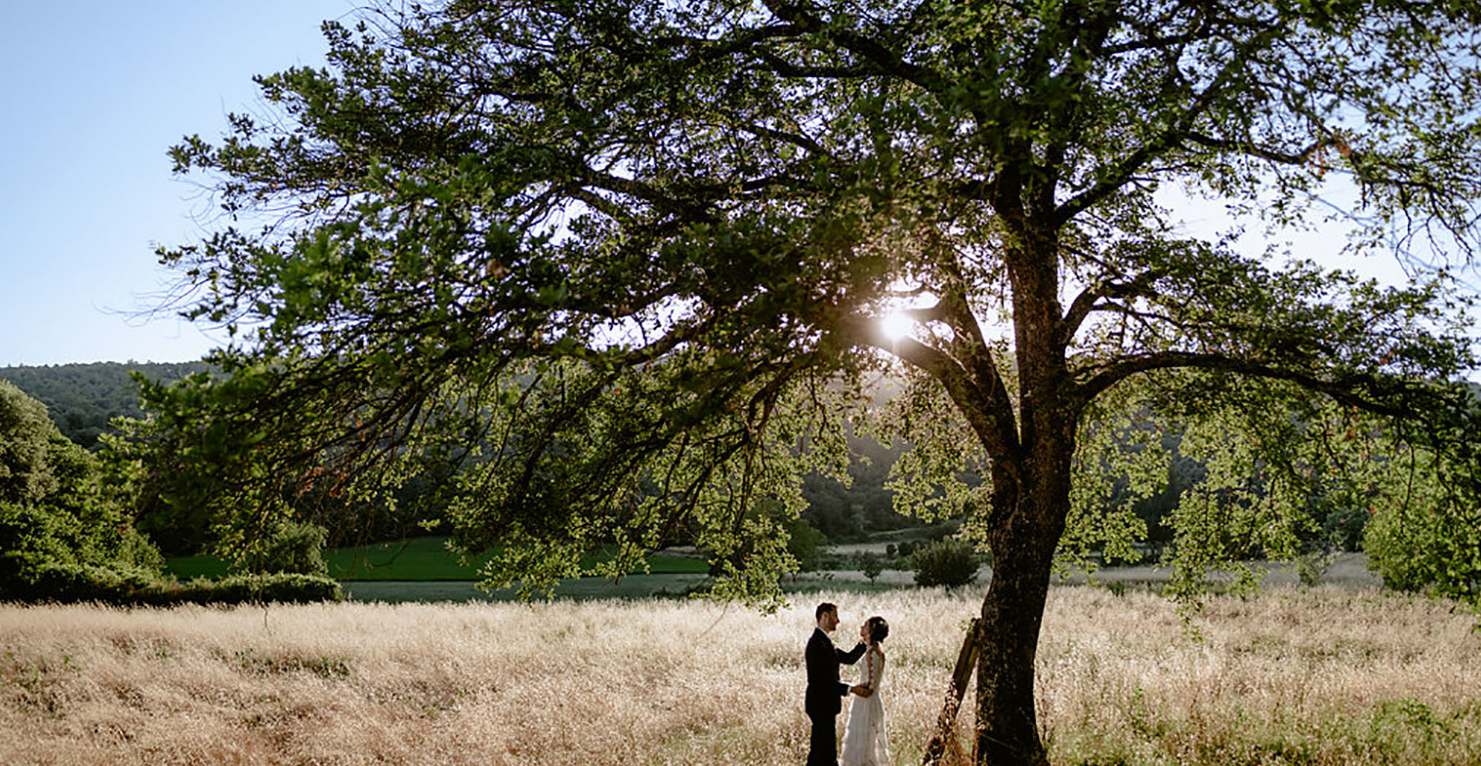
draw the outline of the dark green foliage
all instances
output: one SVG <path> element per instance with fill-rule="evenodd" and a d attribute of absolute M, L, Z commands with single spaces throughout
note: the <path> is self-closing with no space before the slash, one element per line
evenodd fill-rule
<path fill-rule="evenodd" d="M 47 460 L 51 435 L 56 430 L 48 418 L 45 406 L 10 383 L 0 379 L 0 501 L 27 502 L 38 500 L 56 489 L 56 480 L 50 471 Z"/>
<path fill-rule="evenodd" d="M 820 567 L 827 539 L 819 530 L 813 528 L 806 518 L 799 517 L 792 522 L 788 530 L 787 551 L 798 563 L 799 568 L 803 571 L 814 571 Z"/>
<path fill-rule="evenodd" d="M 20 572 L 21 576 L 3 589 L 0 599 L 30 602 L 80 602 L 93 601 L 115 604 L 154 604 L 167 602 L 166 593 L 168 582 L 156 572 L 133 567 L 97 565 L 72 561 L 38 561 L 28 563 Z"/>
<path fill-rule="evenodd" d="M 235 604 L 255 602 L 283 602 L 304 603 L 322 601 L 340 601 L 344 598 L 342 590 L 337 582 L 325 576 L 284 572 L 264 575 L 242 574 L 228 576 L 219 580 L 196 580 L 185 583 L 179 589 L 165 592 L 171 602 Z"/>
<path fill-rule="evenodd" d="M 340 598 L 337 583 L 324 576 L 322 528 L 288 524 L 265 553 L 277 572 L 291 569 L 304 574 L 240 575 L 217 581 L 194 581 L 184 586 L 162 574 L 163 556 L 134 526 L 128 502 L 133 496 L 125 463 L 101 460 L 62 435 L 46 418 L 45 407 L 0 379 L 0 455 L 6 460 L 0 493 L 0 601 L 93 601 L 116 604 L 166 604 L 187 601 L 230 603 L 249 601 L 302 601 Z"/>
<path fill-rule="evenodd" d="M 847 479 L 835 478 L 816 473 L 809 474 L 803 478 L 802 493 L 808 504 L 804 517 L 830 540 L 836 541 L 862 538 L 871 533 L 921 525 L 922 521 L 896 512 L 893 506 L 893 493 L 885 486 L 900 449 L 886 447 L 867 435 L 852 435 L 848 437 L 849 459 Z"/>
<path fill-rule="evenodd" d="M 270 538 L 258 543 L 256 549 L 249 552 L 245 560 L 248 571 L 260 574 L 275 574 L 280 573 L 309 575 L 327 577 L 328 569 L 323 553 L 327 533 L 324 528 L 313 524 L 290 521 L 285 522 Z"/>
<path fill-rule="evenodd" d="M 137 568 L 102 566 L 74 563 L 46 562 L 29 571 L 27 580 L 19 587 L 6 587 L 0 594 L 0 599 L 33 602 L 96 602 L 121 605 L 143 605 L 162 606 L 184 603 L 215 604 L 240 604 L 245 603 L 338 601 L 344 598 L 338 582 L 324 576 L 284 573 L 260 575 L 238 574 L 215 580 L 198 579 L 183 583 L 162 577 L 156 572 Z"/>
<path fill-rule="evenodd" d="M 956 588 L 972 583 L 976 579 L 981 560 L 971 544 L 959 539 L 943 539 L 915 551 L 911 556 L 911 563 L 915 573 L 915 581 L 918 586 Z"/>
<path fill-rule="evenodd" d="M 108 473 L 98 459 L 60 434 L 46 418 L 45 408 L 6 381 L 0 381 L 0 455 L 7 456 L 3 474 L 10 479 L 0 490 L 0 598 L 25 599 L 54 591 L 59 594 L 73 593 L 92 580 L 109 593 L 124 593 L 157 574 L 164 563 L 158 551 L 134 526 L 121 485 L 127 481 Z"/>

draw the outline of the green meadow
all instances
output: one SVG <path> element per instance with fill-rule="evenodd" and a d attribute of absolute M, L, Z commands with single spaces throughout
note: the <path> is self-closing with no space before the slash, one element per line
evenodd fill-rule
<path fill-rule="evenodd" d="M 446 548 L 446 538 L 436 535 L 368 545 L 327 548 L 324 553 L 330 576 L 341 581 L 473 581 L 479 579 L 478 571 L 492 553 L 465 563 L 459 555 Z M 183 579 L 198 577 L 221 577 L 229 571 L 229 563 L 219 557 L 200 555 L 168 558 L 166 564 L 167 572 Z M 660 553 L 648 557 L 649 575 L 705 575 L 709 564 L 702 558 Z M 610 551 L 600 551 L 583 563 L 589 568 L 611 556 Z"/>

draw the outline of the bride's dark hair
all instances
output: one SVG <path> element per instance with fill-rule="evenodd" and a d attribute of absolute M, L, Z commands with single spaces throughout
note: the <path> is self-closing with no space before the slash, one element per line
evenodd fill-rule
<path fill-rule="evenodd" d="M 873 643 L 881 643 L 887 636 L 889 632 L 889 626 L 886 620 L 881 616 L 874 616 L 865 621 L 869 629 L 870 639 Z"/>

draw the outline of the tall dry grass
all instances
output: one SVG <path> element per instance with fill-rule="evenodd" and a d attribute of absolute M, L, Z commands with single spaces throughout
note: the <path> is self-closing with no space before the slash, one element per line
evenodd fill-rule
<path fill-rule="evenodd" d="M 84 606 L 0 608 L 0 764 L 796 764 L 805 756 L 802 649 L 811 627 L 813 598 L 771 617 L 708 603 L 679 601 L 444 605 L 335 605 L 124 610 Z M 1196 622 L 1204 640 L 1190 641 L 1171 605 L 1156 595 L 1065 586 L 1052 593 L 1039 658 L 1041 721 L 1056 764 L 1477 763 L 1481 745 L 1481 638 L 1470 632 L 1471 616 L 1419 599 L 1331 589 L 1277 590 L 1253 599 L 1218 598 Z M 917 763 L 966 621 L 976 611 L 980 592 L 952 595 L 922 590 L 879 595 L 818 594 L 843 606 L 842 642 L 869 614 L 884 614 L 893 622 L 884 690 L 895 763 Z"/>

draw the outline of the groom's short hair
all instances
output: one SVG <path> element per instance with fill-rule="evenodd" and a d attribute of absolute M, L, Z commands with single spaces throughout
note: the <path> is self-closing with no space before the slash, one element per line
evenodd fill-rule
<path fill-rule="evenodd" d="M 825 613 L 834 612 L 836 613 L 838 607 L 834 604 L 829 602 L 822 602 L 817 607 L 815 611 L 815 620 L 821 618 Z"/>

